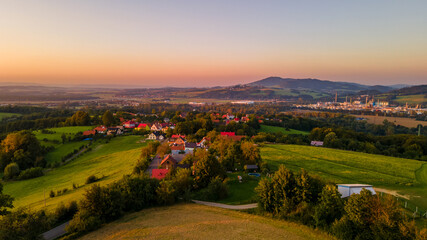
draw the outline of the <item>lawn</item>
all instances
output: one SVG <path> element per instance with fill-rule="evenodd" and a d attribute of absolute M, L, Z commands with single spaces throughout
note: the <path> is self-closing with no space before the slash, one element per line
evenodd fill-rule
<path fill-rule="evenodd" d="M 247 173 L 241 172 L 237 173 L 229 173 L 226 181 L 228 187 L 229 193 L 228 197 L 217 202 L 228 204 L 238 205 L 256 202 L 255 195 L 255 187 L 257 186 L 260 179 L 259 177 L 248 176 Z M 239 175 L 243 177 L 243 179 L 241 183 L 237 180 Z"/>
<path fill-rule="evenodd" d="M 19 116 L 22 114 L 16 113 L 8 113 L 0 112 L 0 121 L 4 118 L 6 117 Z"/>
<path fill-rule="evenodd" d="M 46 134 L 41 132 L 41 130 L 35 131 L 34 132 L 35 136 L 36 134 L 37 139 L 43 143 L 44 143 L 43 139 L 47 139 L 49 141 L 57 141 L 62 142 L 62 141 L 61 137 L 63 133 L 68 137 L 73 137 L 76 133 L 81 132 L 82 132 L 93 129 L 93 127 L 91 126 L 73 126 L 69 127 L 64 127 L 45 129 L 47 130 L 55 132 L 52 134 Z"/>
<path fill-rule="evenodd" d="M 334 239 L 324 233 L 299 224 L 263 217 L 241 212 L 199 205 L 193 204 L 179 204 L 173 206 L 153 208 L 148 209 L 127 215 L 119 220 L 106 225 L 100 229 L 84 236 L 80 239 L 101 239 L 105 240 L 116 239 L 201 239 L 205 240 L 214 239 L 306 239 Z"/>
<path fill-rule="evenodd" d="M 27 180 L 8 182 L 4 183 L 4 193 L 11 195 L 15 198 L 14 207 L 29 206 L 33 209 L 42 208 L 45 204 L 44 200 L 46 195 L 46 207 L 53 208 L 62 201 L 66 202 L 80 199 L 84 190 L 88 187 L 85 183 L 86 178 L 91 175 L 95 175 L 103 178 L 97 183 L 104 185 L 120 179 L 123 175 L 131 173 L 134 165 L 140 154 L 140 148 L 146 144 L 139 142 L 142 136 L 125 136 L 113 138 L 109 143 L 96 143 L 92 146 L 93 150 L 72 161 L 67 164 L 47 172 L 45 176 Z M 68 189 L 67 193 L 58 197 L 50 198 L 48 193 L 52 190 L 57 191 L 65 188 Z M 72 188 L 73 183 L 81 186 L 76 189 Z"/>
<path fill-rule="evenodd" d="M 49 152 L 45 155 L 45 158 L 48 164 L 51 163 L 61 162 L 63 157 L 71 153 L 76 149 L 78 149 L 82 146 L 89 143 L 86 141 L 79 141 L 77 142 L 68 142 L 64 144 L 61 144 L 57 145 L 55 149 Z"/>
<path fill-rule="evenodd" d="M 282 132 L 280 133 L 287 134 L 301 134 L 305 135 L 309 134 L 309 132 L 297 130 L 291 129 L 288 131 L 283 127 L 271 126 L 265 125 L 261 125 L 260 132 L 273 133 Z"/>
<path fill-rule="evenodd" d="M 421 161 L 355 152 L 324 148 L 306 146 L 290 145 L 276 145 L 270 144 L 261 148 L 261 153 L 263 160 L 267 161 L 271 169 L 276 171 L 280 164 L 284 164 L 288 168 L 297 171 L 303 168 L 309 172 L 316 174 L 326 179 L 339 183 L 358 183 L 371 184 L 375 187 L 386 188 L 384 189 L 395 190 L 399 193 L 410 197 L 410 202 L 422 208 L 427 210 L 427 163 Z"/>

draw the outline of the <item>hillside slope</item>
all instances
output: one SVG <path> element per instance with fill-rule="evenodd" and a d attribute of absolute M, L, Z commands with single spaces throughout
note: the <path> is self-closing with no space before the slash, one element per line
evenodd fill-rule
<path fill-rule="evenodd" d="M 161 207 L 148 209 L 128 215 L 117 221 L 106 225 L 102 228 L 83 237 L 80 239 L 101 239 L 105 240 L 116 239 L 201 239 L 205 240 L 214 239 L 320 239 L 334 239 L 326 234 L 295 223 L 286 222 L 235 211 L 193 204 L 181 204 L 168 207 Z"/>

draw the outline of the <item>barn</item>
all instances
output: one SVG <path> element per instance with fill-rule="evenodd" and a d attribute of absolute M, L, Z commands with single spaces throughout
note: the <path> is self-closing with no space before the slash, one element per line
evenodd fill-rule
<path fill-rule="evenodd" d="M 358 194 L 363 190 L 361 189 L 366 189 L 370 191 L 375 195 L 376 193 L 372 185 L 360 184 L 338 184 L 338 190 L 342 196 L 341 197 L 343 198 L 348 197 L 352 194 Z"/>

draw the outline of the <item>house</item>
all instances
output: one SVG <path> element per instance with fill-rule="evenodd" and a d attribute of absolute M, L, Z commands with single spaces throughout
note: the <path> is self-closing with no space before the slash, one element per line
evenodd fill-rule
<path fill-rule="evenodd" d="M 144 130 L 146 131 L 150 131 L 151 129 L 151 125 L 148 123 L 140 123 L 135 129 L 138 131 Z"/>
<path fill-rule="evenodd" d="M 169 142 L 173 143 L 175 145 L 185 145 L 186 140 L 184 139 L 186 138 L 184 138 L 180 136 L 181 137 L 175 138 L 171 138 Z"/>
<path fill-rule="evenodd" d="M 105 134 L 107 131 L 107 127 L 103 126 L 99 126 L 94 129 L 94 130 L 98 131 L 96 132 L 100 134 Z"/>
<path fill-rule="evenodd" d="M 162 134 L 157 132 L 153 132 L 149 134 L 148 139 L 149 140 L 154 140 L 163 141 L 165 138 L 166 137 Z"/>
<path fill-rule="evenodd" d="M 162 130 L 162 126 L 158 123 L 154 123 L 151 127 L 151 131 L 156 131 L 154 132 L 161 131 Z"/>
<path fill-rule="evenodd" d="M 244 167 L 245 171 L 250 172 L 248 171 L 252 172 L 256 172 L 258 170 L 258 166 L 256 165 L 245 165 Z"/>
<path fill-rule="evenodd" d="M 160 164 L 160 168 L 167 169 L 171 169 L 175 167 L 176 167 L 177 163 L 177 162 L 171 155 L 167 155 L 161 162 Z"/>
<path fill-rule="evenodd" d="M 160 180 L 164 178 L 165 178 L 169 171 L 169 169 L 152 169 L 152 176 L 150 177 Z"/>
<path fill-rule="evenodd" d="M 131 120 L 129 121 L 127 121 L 123 123 L 123 126 L 128 129 L 132 129 L 136 127 L 136 122 L 135 122 Z"/>
<path fill-rule="evenodd" d="M 116 127 L 111 127 L 107 128 L 107 135 L 119 135 L 123 134 L 124 129 L 123 128 L 122 126 L 118 126 Z"/>
<path fill-rule="evenodd" d="M 178 154 L 179 154 L 185 151 L 185 149 L 186 149 L 184 145 L 172 145 L 171 147 L 170 145 L 171 152 L 173 155 Z"/>
<path fill-rule="evenodd" d="M 210 139 L 209 139 L 205 137 L 203 137 L 203 139 L 198 143 L 197 144 L 198 147 L 204 148 L 208 146 L 210 142 Z"/>
<path fill-rule="evenodd" d="M 221 132 L 220 135 L 223 136 L 235 136 L 235 133 L 233 132 Z"/>
<path fill-rule="evenodd" d="M 311 141 L 311 146 L 323 146 L 323 141 Z"/>
<path fill-rule="evenodd" d="M 164 126 L 166 127 L 162 127 L 162 132 L 165 133 L 169 130 L 169 126 Z"/>
<path fill-rule="evenodd" d="M 194 149 L 197 148 L 197 143 L 187 142 L 185 144 L 185 152 L 188 153 L 193 153 Z"/>
<path fill-rule="evenodd" d="M 360 184 L 338 184 L 338 190 L 340 193 L 342 198 L 348 197 L 353 194 L 358 194 L 363 190 L 361 189 L 366 189 L 370 191 L 375 195 L 376 193 L 372 185 Z"/>
<path fill-rule="evenodd" d="M 170 121 L 170 119 L 168 118 L 164 118 L 164 122 L 167 123 L 171 122 Z"/>
<path fill-rule="evenodd" d="M 91 136 L 96 135 L 97 131 L 95 129 L 93 130 L 84 131 L 83 133 L 83 136 Z"/>

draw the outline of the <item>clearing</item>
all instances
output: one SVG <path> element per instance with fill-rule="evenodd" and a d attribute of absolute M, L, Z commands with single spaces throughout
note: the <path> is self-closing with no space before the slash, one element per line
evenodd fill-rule
<path fill-rule="evenodd" d="M 23 114 L 15 113 L 8 113 L 0 112 L 0 121 L 4 118 L 6 117 L 19 116 Z"/>
<path fill-rule="evenodd" d="M 274 126 L 262 125 L 261 124 L 260 132 L 273 133 L 282 132 L 280 133 L 287 134 L 300 134 L 305 135 L 309 134 L 309 132 L 297 130 L 291 129 L 288 131 L 283 127 Z"/>
<path fill-rule="evenodd" d="M 122 219 L 106 225 L 102 228 L 84 236 L 80 239 L 101 239 L 105 240 L 114 239 L 201 239 L 205 240 L 214 239 L 320 239 L 334 239 L 327 234 L 299 224 L 267 218 L 246 213 L 212 207 L 193 204 L 180 204 L 172 206 L 152 208 L 144 210 L 124 216 Z"/>

